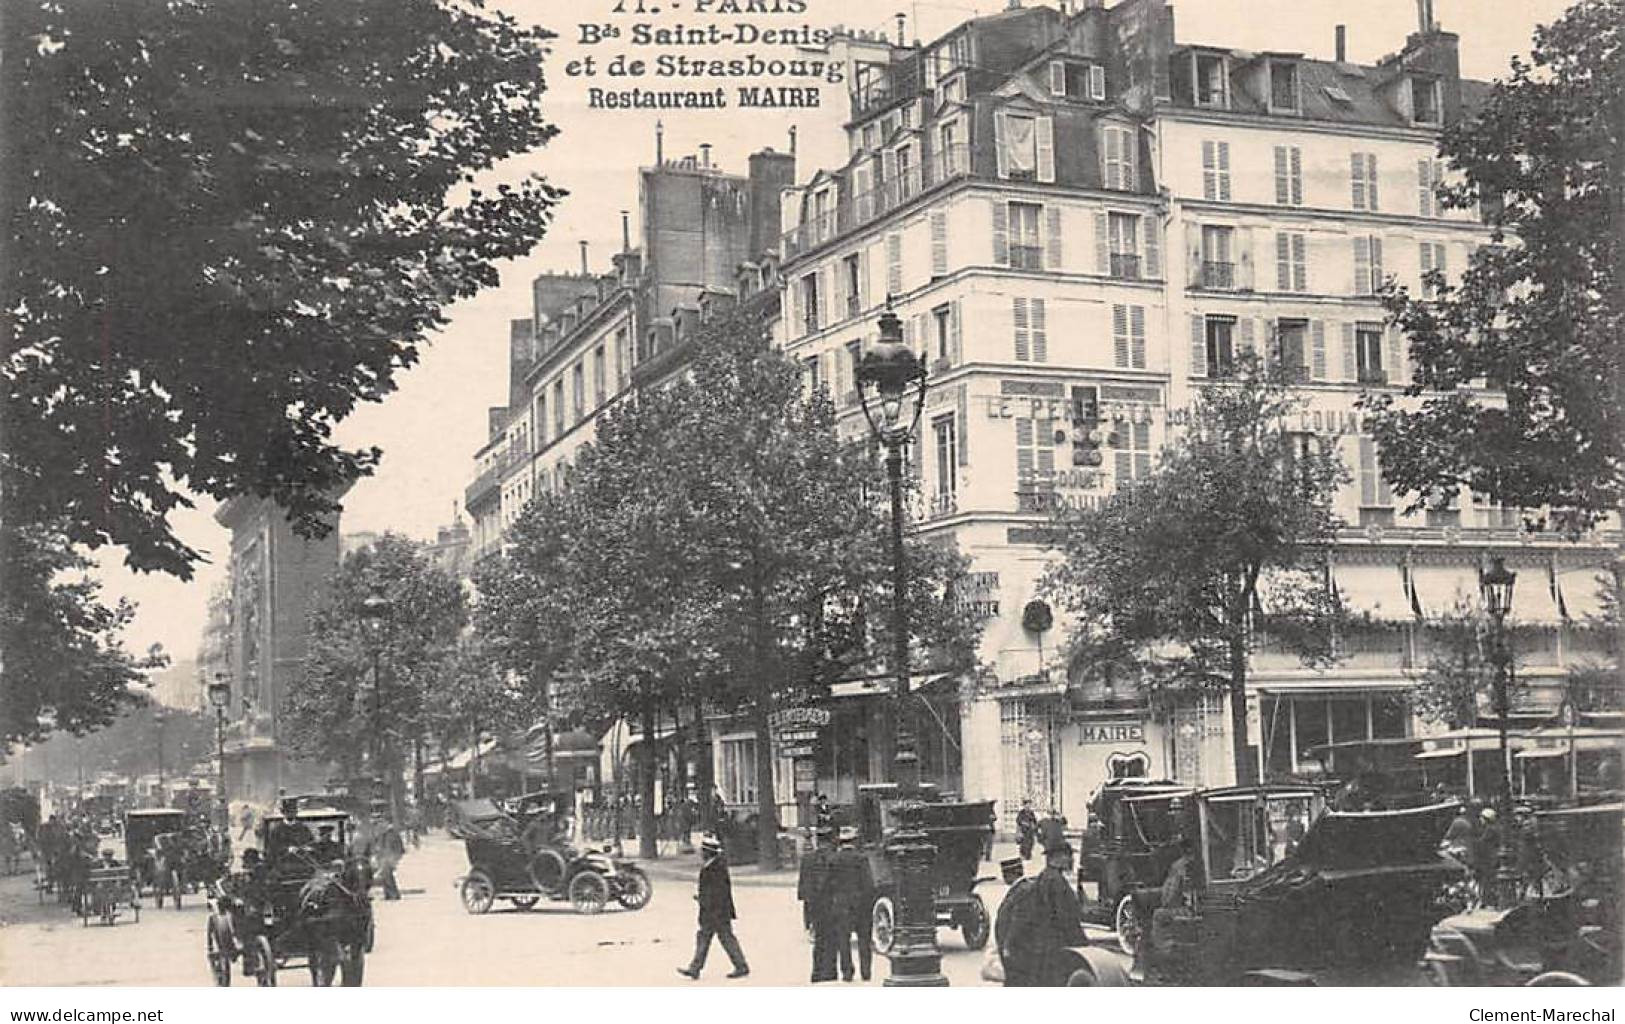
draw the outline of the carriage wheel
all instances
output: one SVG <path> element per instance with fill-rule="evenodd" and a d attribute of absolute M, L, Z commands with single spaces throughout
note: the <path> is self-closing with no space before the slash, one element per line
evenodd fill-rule
<path fill-rule="evenodd" d="M 986 906 L 980 896 L 973 896 L 970 904 L 962 913 L 959 924 L 962 937 L 968 949 L 977 950 L 984 948 L 990 935 L 990 921 Z"/>
<path fill-rule="evenodd" d="M 169 883 L 171 890 L 175 909 L 180 910 L 182 903 L 183 885 L 180 872 L 177 868 L 169 873 Z"/>
<path fill-rule="evenodd" d="M 312 951 L 308 964 L 313 987 L 330 987 L 334 979 L 344 955 L 344 951 L 336 940 L 329 939 Z"/>
<path fill-rule="evenodd" d="M 343 987 L 358 987 L 363 985 L 365 961 L 365 951 L 362 946 L 352 944 L 344 948 L 344 954 L 339 961 L 340 977 L 340 982 Z"/>
<path fill-rule="evenodd" d="M 229 987 L 231 983 L 231 959 L 220 938 L 217 927 L 211 922 L 206 929 L 206 959 L 215 985 L 221 987 Z"/>
<path fill-rule="evenodd" d="M 609 897 L 609 889 L 607 881 L 598 873 L 589 870 L 578 873 L 570 882 L 568 890 L 569 899 L 576 912 L 583 914 L 595 914 L 602 911 Z"/>
<path fill-rule="evenodd" d="M 895 941 L 895 908 L 890 896 L 881 896 L 876 899 L 873 905 L 871 916 L 871 935 L 873 951 L 883 954 L 890 954 Z"/>
<path fill-rule="evenodd" d="M 1125 894 L 1120 900 L 1115 911 L 1114 922 L 1119 947 L 1126 955 L 1135 955 L 1144 937 L 1144 922 L 1141 912 L 1133 900 L 1132 894 Z"/>
<path fill-rule="evenodd" d="M 256 937 L 253 944 L 255 955 L 255 976 L 259 987 L 275 987 L 277 983 L 277 967 L 268 937 L 262 934 Z"/>
<path fill-rule="evenodd" d="M 646 906 L 652 898 L 652 884 L 644 871 L 636 867 L 627 867 L 621 871 L 621 885 L 616 895 L 616 900 L 627 910 L 639 910 Z"/>
<path fill-rule="evenodd" d="M 478 915 L 487 913 L 493 904 L 495 896 L 495 887 L 490 877 L 483 870 L 475 869 L 464 879 L 461 889 L 461 900 L 468 914 Z"/>

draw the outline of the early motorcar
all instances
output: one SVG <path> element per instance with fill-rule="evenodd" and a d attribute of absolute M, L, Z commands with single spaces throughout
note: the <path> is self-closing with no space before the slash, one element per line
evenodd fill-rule
<path fill-rule="evenodd" d="M 165 866 L 155 841 L 159 836 L 183 831 L 188 825 L 188 816 L 184 811 L 170 808 L 149 808 L 129 811 L 124 818 L 124 842 L 127 862 L 131 867 L 139 890 L 143 892 L 169 892 L 178 880 L 170 875 L 179 865 Z"/>
<path fill-rule="evenodd" d="M 462 902 L 468 914 L 485 914 L 499 898 L 524 911 L 533 908 L 543 899 L 568 900 L 578 913 L 600 913 L 611 898 L 628 910 L 642 909 L 652 897 L 652 886 L 646 873 L 634 863 L 601 850 L 581 851 L 570 845 L 571 828 L 562 796 L 556 801 L 539 801 L 533 793 L 520 806 L 525 818 L 516 817 L 485 798 L 456 802 L 452 834 L 464 841 L 470 871 L 458 881 Z"/>
<path fill-rule="evenodd" d="M 1108 781 L 1089 802 L 1089 825 L 1080 840 L 1077 873 L 1077 890 L 1086 920 L 1113 926 L 1124 951 L 1131 953 L 1144 927 L 1131 892 L 1160 886 L 1179 853 L 1178 841 L 1183 826 L 1186 805 L 1194 790 L 1190 786 L 1166 780 L 1127 778 Z"/>

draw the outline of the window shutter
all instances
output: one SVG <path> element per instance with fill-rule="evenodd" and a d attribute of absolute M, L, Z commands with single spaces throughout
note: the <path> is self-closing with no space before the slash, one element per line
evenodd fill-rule
<path fill-rule="evenodd" d="M 1290 167 L 1291 205 L 1303 205 L 1301 162 L 1301 152 L 1300 147 L 1289 147 Z"/>
<path fill-rule="evenodd" d="M 1426 280 L 1426 276 L 1433 268 L 1433 248 L 1431 243 L 1422 241 L 1419 245 L 1419 270 L 1418 277 L 1419 291 L 1426 297 L 1429 293 L 1429 287 Z"/>
<path fill-rule="evenodd" d="M 1035 123 L 1037 178 L 1040 182 L 1053 182 L 1055 178 L 1054 153 L 1054 123 L 1052 117 L 1039 117 Z"/>
<path fill-rule="evenodd" d="M 1057 271 L 1062 269 L 1063 258 L 1062 211 L 1058 205 L 1051 205 L 1046 208 L 1046 269 Z"/>
<path fill-rule="evenodd" d="M 1205 332 L 1204 318 L 1200 315 L 1192 314 L 1190 318 L 1191 334 L 1191 376 L 1207 376 Z"/>
<path fill-rule="evenodd" d="M 1114 365 L 1119 368 L 1126 368 L 1130 366 L 1131 357 L 1127 306 L 1120 304 L 1113 304 L 1112 309 Z"/>
<path fill-rule="evenodd" d="M 1360 499 L 1362 506 L 1374 506 L 1377 500 L 1377 468 L 1373 441 L 1369 436 L 1362 435 L 1358 437 L 1359 459 Z"/>
<path fill-rule="evenodd" d="M 801 307 L 801 290 L 799 282 L 795 282 L 785 289 L 790 320 L 788 332 L 788 336 L 792 338 L 800 338 L 804 333 L 804 317 Z"/>
<path fill-rule="evenodd" d="M 930 216 L 930 224 L 932 251 L 932 277 L 945 276 L 948 270 L 947 217 L 946 211 L 933 211 Z"/>
<path fill-rule="evenodd" d="M 1370 293 L 1371 272 L 1370 249 L 1371 238 L 1363 236 L 1358 236 L 1352 239 L 1354 260 L 1354 283 L 1352 295 L 1365 295 Z"/>
<path fill-rule="evenodd" d="M 1138 170 L 1139 136 L 1137 129 L 1129 128 L 1119 133 L 1122 141 L 1122 150 L 1121 155 L 1123 180 L 1122 189 L 1130 191 L 1139 191 L 1140 181 Z"/>
<path fill-rule="evenodd" d="M 1434 256 L 1433 265 L 1442 277 L 1446 276 L 1448 273 L 1446 253 L 1446 249 L 1443 243 L 1434 243 Z"/>
<path fill-rule="evenodd" d="M 928 328 L 928 316 L 922 313 L 914 316 L 914 347 L 923 365 L 929 365 L 930 357 L 929 351 L 931 335 Z"/>
<path fill-rule="evenodd" d="M 1293 280 L 1294 290 L 1298 292 L 1307 292 L 1307 260 L 1306 255 L 1307 239 L 1305 235 L 1300 233 L 1294 233 L 1291 238 L 1293 263 Z"/>
<path fill-rule="evenodd" d="M 1033 443 L 1033 420 L 1024 418 L 1017 418 L 1015 422 L 1016 427 L 1017 465 L 1018 481 L 1030 481 L 1034 474 Z"/>
<path fill-rule="evenodd" d="M 1433 196 L 1432 161 L 1424 159 L 1417 162 L 1418 193 L 1418 211 L 1421 216 L 1428 217 L 1433 216 Z"/>
<path fill-rule="evenodd" d="M 817 323 L 820 328 L 826 327 L 830 324 L 829 311 L 829 301 L 833 278 L 832 269 L 827 267 L 819 274 L 819 285 L 817 296 L 818 307 L 817 312 Z"/>
<path fill-rule="evenodd" d="M 1005 266 L 1009 265 L 1008 222 L 1008 207 L 1003 200 L 991 200 L 993 249 L 993 260 L 996 265 Z"/>
<path fill-rule="evenodd" d="M 1381 288 L 1385 280 L 1383 269 L 1382 246 L 1382 239 L 1377 236 L 1372 236 L 1369 241 L 1370 263 L 1371 275 L 1370 280 L 1373 294 Z"/>
<path fill-rule="evenodd" d="M 1254 255 L 1254 231 L 1247 227 L 1237 227 L 1233 233 L 1234 252 L 1237 265 L 1235 284 L 1238 289 L 1248 291 L 1254 290 L 1256 286 L 1256 279 Z"/>
<path fill-rule="evenodd" d="M 1239 337 L 1239 348 L 1241 352 L 1258 355 L 1256 344 L 1253 318 L 1244 316 L 1237 319 L 1237 329 Z"/>
<path fill-rule="evenodd" d="M 1403 336 L 1401 331 L 1391 326 L 1385 330 L 1387 371 L 1390 384 L 1399 385 L 1406 381 L 1403 364 L 1404 355 Z"/>
<path fill-rule="evenodd" d="M 1353 209 L 1362 210 L 1366 208 L 1366 191 L 1364 177 L 1365 162 L 1363 153 L 1355 152 L 1350 157 L 1351 204 Z"/>
<path fill-rule="evenodd" d="M 1097 101 L 1106 99 L 1105 68 L 1100 65 L 1091 65 L 1088 70 L 1089 80 L 1090 98 Z"/>
<path fill-rule="evenodd" d="M 1106 212 L 1097 210 L 1094 214 L 1095 252 L 1097 273 L 1108 276 L 1110 272 L 1108 238 L 1108 216 Z"/>
<path fill-rule="evenodd" d="M 1343 323 L 1341 327 L 1343 358 L 1343 380 L 1352 382 L 1358 380 L 1358 365 L 1356 345 L 1355 327 L 1353 323 Z"/>
<path fill-rule="evenodd" d="M 1365 181 L 1367 196 L 1367 209 L 1374 211 L 1380 209 L 1378 186 L 1377 156 L 1373 153 L 1367 153 L 1366 158 L 1366 172 Z"/>
<path fill-rule="evenodd" d="M 1189 287 L 1195 287 L 1203 281 L 1202 254 L 1202 225 L 1188 221 L 1185 226 L 1185 236 L 1187 252 L 1187 282 Z"/>
<path fill-rule="evenodd" d="M 1030 301 L 1031 329 L 1031 347 L 1034 362 L 1047 362 L 1046 301 L 1040 297 Z"/>
<path fill-rule="evenodd" d="M 1218 169 L 1218 200 L 1227 201 L 1231 200 L 1230 177 L 1229 144 L 1225 140 L 1217 143 Z"/>
<path fill-rule="evenodd" d="M 1283 292 L 1291 290 L 1291 263 L 1290 240 L 1287 234 L 1279 231 L 1276 235 L 1277 290 Z"/>
<path fill-rule="evenodd" d="M 1023 297 L 1012 297 L 1015 360 L 1024 362 L 1031 361 L 1029 314 L 1027 299 Z"/>
<path fill-rule="evenodd" d="M 962 466 L 968 465 L 968 388 L 962 384 L 956 389 L 957 421 L 956 451 L 958 464 Z M 956 303 L 956 312 L 955 321 L 958 321 Z"/>
<path fill-rule="evenodd" d="M 954 300 L 950 307 L 950 318 L 949 357 L 954 366 L 963 363 L 963 352 L 962 341 L 963 337 L 962 304 L 960 300 Z"/>
<path fill-rule="evenodd" d="M 917 354 L 919 349 L 917 328 L 918 324 L 918 318 L 913 316 L 904 316 L 902 320 L 903 346 Z"/>
<path fill-rule="evenodd" d="M 1132 479 L 1132 456 L 1126 447 L 1132 443 L 1131 436 L 1132 428 L 1127 424 L 1120 424 L 1124 428 L 1123 433 L 1113 433 L 1112 440 L 1116 449 L 1114 453 L 1114 473 L 1115 479 L 1119 486 Z"/>
<path fill-rule="evenodd" d="M 1052 94 L 1058 96 L 1065 96 L 1065 72 L 1064 65 L 1056 60 L 1049 63 L 1049 89 Z"/>
<path fill-rule="evenodd" d="M 871 298 L 872 293 L 870 255 L 869 247 L 867 245 L 860 251 L 859 264 L 858 298 L 860 309 L 868 309 L 873 305 Z"/>
<path fill-rule="evenodd" d="M 1006 149 L 1007 145 L 1008 133 L 1005 121 L 1006 116 L 1003 111 L 997 111 L 994 117 L 994 127 L 996 163 L 996 173 L 999 178 L 1008 178 L 1009 172 L 1007 153 Z"/>
<path fill-rule="evenodd" d="M 1288 177 L 1288 165 L 1287 146 L 1274 146 L 1275 193 L 1275 200 L 1278 205 L 1285 205 L 1289 202 L 1290 192 Z"/>
<path fill-rule="evenodd" d="M 1140 224 L 1144 250 L 1144 276 L 1155 279 L 1162 276 L 1160 244 L 1161 220 L 1156 214 L 1141 217 Z"/>
<path fill-rule="evenodd" d="M 1136 476 L 1143 477 L 1149 475 L 1151 455 L 1150 422 L 1138 422 L 1133 425 Z"/>
<path fill-rule="evenodd" d="M 845 319 L 847 306 L 845 299 L 846 277 L 840 264 L 836 264 L 831 270 L 830 274 L 831 290 L 831 306 L 836 319 Z"/>
<path fill-rule="evenodd" d="M 888 268 L 887 273 L 887 286 L 889 295 L 896 295 L 901 293 L 903 289 L 902 262 L 902 240 L 900 234 L 895 232 L 887 235 L 886 239 Z"/>
<path fill-rule="evenodd" d="M 1310 325 L 1311 345 L 1311 380 L 1322 381 L 1327 380 L 1327 360 L 1325 330 L 1325 324 L 1323 320 L 1318 319 L 1311 321 Z"/>
<path fill-rule="evenodd" d="M 1218 199 L 1217 143 L 1205 139 L 1202 143 L 1203 195 L 1205 199 L 1214 200 Z"/>
<path fill-rule="evenodd" d="M 1034 421 L 1035 441 L 1036 471 L 1040 479 L 1048 481 L 1053 479 L 1055 469 L 1054 454 L 1054 420 L 1045 418 Z"/>
<path fill-rule="evenodd" d="M 1146 368 L 1146 346 L 1145 313 L 1144 307 L 1140 305 L 1131 305 L 1130 310 L 1130 322 L 1131 364 L 1134 368 L 1141 369 Z"/>

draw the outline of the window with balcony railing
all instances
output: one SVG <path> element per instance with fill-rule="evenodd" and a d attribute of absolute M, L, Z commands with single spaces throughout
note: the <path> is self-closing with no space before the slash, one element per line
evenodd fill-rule
<path fill-rule="evenodd" d="M 1203 260 L 1201 282 L 1203 288 L 1221 290 L 1226 290 L 1234 288 L 1234 264 L 1226 261 L 1213 261 Z"/>
<path fill-rule="evenodd" d="M 1120 279 L 1133 280 L 1138 280 L 1141 275 L 1140 269 L 1141 261 L 1138 255 L 1130 253 L 1111 253 L 1110 258 L 1110 268 L 1112 277 Z"/>
<path fill-rule="evenodd" d="M 1357 364 L 1358 383 L 1379 386 L 1387 384 L 1387 373 L 1382 361 L 1383 335 L 1380 328 L 1361 325 L 1355 332 Z"/>

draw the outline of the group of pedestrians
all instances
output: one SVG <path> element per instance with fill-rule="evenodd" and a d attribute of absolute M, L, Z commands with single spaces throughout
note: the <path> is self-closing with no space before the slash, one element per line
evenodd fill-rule
<path fill-rule="evenodd" d="M 858 975 L 864 981 L 871 980 L 872 964 L 871 914 L 876 892 L 868 857 L 857 847 L 858 830 L 846 826 L 837 831 L 829 823 L 814 828 L 814 846 L 802 861 L 796 894 L 803 907 L 803 921 L 813 938 L 811 982 L 835 981 L 838 967 L 840 980 L 850 982 Z M 858 955 L 854 965 L 852 950 L 855 941 Z"/>

